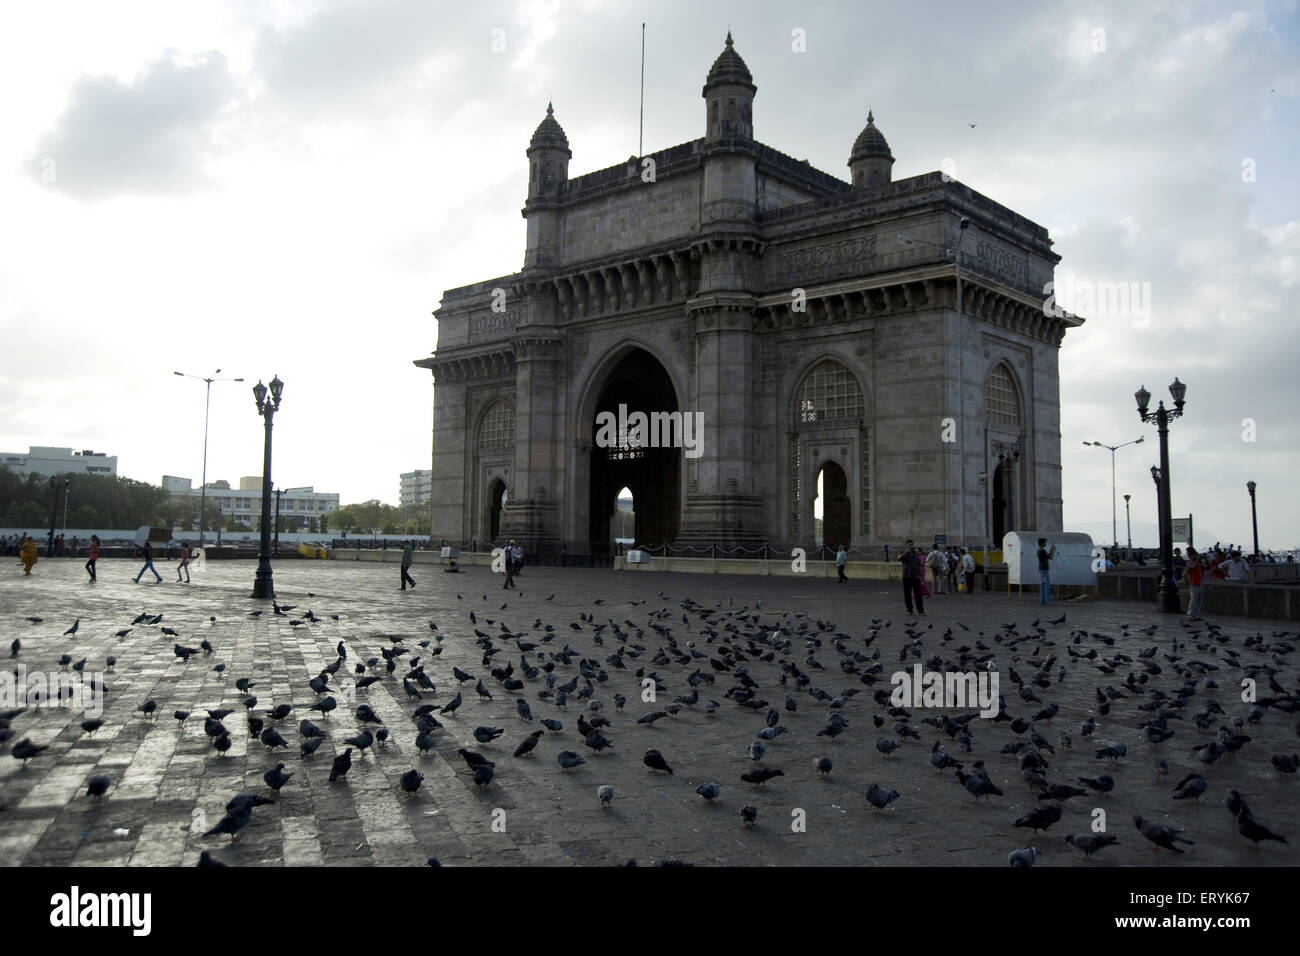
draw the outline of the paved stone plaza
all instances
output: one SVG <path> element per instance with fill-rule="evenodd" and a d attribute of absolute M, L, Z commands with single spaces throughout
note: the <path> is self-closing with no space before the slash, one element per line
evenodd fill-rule
<path fill-rule="evenodd" d="M 63 653 L 103 676 L 105 723 L 91 735 L 81 729 L 82 711 L 66 707 L 33 707 L 11 719 L 12 737 L 0 746 L 0 862 L 10 865 L 193 865 L 204 848 L 229 865 L 421 865 L 432 855 L 446 865 L 602 865 L 675 859 L 703 865 L 1006 865 L 1008 852 L 1035 844 L 1040 865 L 1294 865 L 1300 862 L 1295 814 L 1300 781 L 1271 767 L 1271 755 L 1297 751 L 1297 716 L 1271 707 L 1257 724 L 1239 698 L 1240 666 L 1280 661 L 1274 678 L 1294 694 L 1298 676 L 1280 622 L 1221 620 L 1223 644 L 1132 602 L 1057 602 L 1043 615 L 1035 598 L 984 594 L 935 596 L 924 619 L 905 616 L 897 584 L 526 568 L 514 593 L 485 568 L 454 576 L 416 566 L 417 589 L 399 592 L 397 566 L 287 560 L 275 566 L 278 598 L 294 609 L 283 617 L 251 598 L 252 562 L 212 562 L 187 586 L 175 584 L 174 563 L 158 562 L 165 583 L 132 583 L 136 561 L 101 560 L 99 584 L 88 586 L 80 562 L 42 559 L 29 579 L 9 564 L 0 583 L 1 654 L 18 637 L 22 650 L 8 665 L 57 672 Z M 889 685 L 905 645 L 915 646 L 905 665 L 993 651 L 1010 714 L 1029 719 L 1042 704 L 1022 702 L 1009 671 L 1029 681 L 1049 655 L 1057 659 L 1037 697 L 1061 705 L 1056 717 L 1033 724 L 1057 751 L 1043 753 L 1053 785 L 1109 772 L 1116 782 L 1111 794 L 1065 799 L 1062 820 L 1038 836 L 1010 825 L 1041 802 L 1023 781 L 1017 759 L 1000 751 L 1019 737 L 1007 722 L 971 720 L 972 753 L 922 719 L 959 711 L 910 710 L 921 739 L 902 739 L 873 694 Z M 579 676 L 579 658 L 595 659 L 609 680 L 593 682 L 597 713 L 571 692 L 566 709 L 539 699 L 540 677 L 513 694 L 487 672 L 475 628 L 501 649 L 490 666 L 522 669 L 516 640 L 539 644 L 524 656 L 540 666 L 567 645 L 577 652 L 570 665 L 556 660 L 557 688 Z M 743 708 L 726 692 L 741 685 L 735 667 L 743 667 L 788 731 L 772 740 L 760 765 L 785 771 L 761 788 L 739 780 L 756 765 L 747 752 L 767 712 Z M 1189 658 L 1214 666 L 1176 720 L 1172 740 L 1152 746 L 1140 730 L 1151 714 L 1135 709 L 1158 688 L 1173 697 L 1187 675 Z M 439 715 L 434 750 L 421 756 L 402 678 L 417 656 L 436 686 L 423 700 L 441 706 L 461 690 L 465 701 L 455 715 Z M 271 806 L 258 807 L 238 839 L 202 836 L 237 791 L 271 795 L 262 775 L 281 760 L 294 775 Z M 354 758 L 345 781 L 328 783 L 331 760 L 362 727 L 353 711 L 368 703 L 392 734 L 385 744 Z M 980 758 L 1005 796 L 974 801 L 950 771 L 935 770 L 927 758 L 935 740 L 967 769 Z M 377 656 L 401 637 L 396 674 L 355 692 L 355 706 L 339 692 L 357 662 Z M 1259 822 L 1289 835 L 1292 843 L 1249 844 L 1223 805 L 1230 788 L 1241 791 Z M 1094 807 L 1104 808 L 1120 843 L 1087 860 L 1063 838 L 1087 831 Z M 239 677 L 253 678 L 257 713 L 282 733 L 289 747 L 273 752 L 248 736 Z M 1206 768 L 1193 754 L 1236 716 L 1253 740 Z M 1132 824 L 1133 814 L 1186 830 L 1185 856 L 1153 849 Z M 335 661 L 340 640 L 348 657 L 331 682 L 341 706 L 327 718 L 306 709 L 319 699 L 307 682 Z M 699 702 L 648 727 L 635 722 L 691 690 L 686 677 L 698 669 L 717 681 L 701 685 Z M 849 727 L 836 738 L 819 737 L 829 708 L 808 693 L 816 686 L 835 696 L 858 689 L 841 707 Z M 512 757 L 516 745 L 540 725 L 517 715 L 521 696 L 537 718 L 560 719 L 563 731 L 543 735 L 533 756 Z M 230 751 L 218 756 L 204 730 L 204 709 L 229 707 Z M 479 789 L 457 750 L 480 751 L 496 764 L 495 780 Z M 860 682 L 872 659 L 843 670 L 832 632 L 850 654 L 880 652 L 878 684 Z M 1190 772 L 1203 772 L 1209 787 L 1199 802 L 1171 799 L 1172 785 Z M 300 757 L 298 722 L 307 716 L 329 735 L 313 757 Z M 613 749 L 593 753 L 575 727 L 599 714 Z M 1140 695 L 1123 686 L 1151 646 L 1159 669 Z M 889 810 L 873 811 L 863 793 L 872 782 L 901 792 Z M 640 701 L 641 667 L 665 684 L 654 705 Z M 9 754 L 23 737 L 49 748 L 24 766 Z M 1202 731 L 1191 720 L 1213 698 L 1227 712 Z M 677 772 L 649 773 L 641 758 L 653 746 Z M 806 687 L 779 684 L 784 660 L 812 678 Z M 113 783 L 102 801 L 86 796 L 87 779 L 105 773 Z M 1112 741 L 1126 743 L 1128 755 L 1113 764 L 1092 754 Z M 493 700 L 478 700 L 473 679 L 457 688 L 453 665 L 483 681 Z M 1095 715 L 1097 689 L 1122 690 L 1106 717 Z M 403 793 L 398 779 L 413 767 L 425 776 L 413 798 Z M 564 773 L 555 762 L 559 750 L 578 751 L 587 763 Z M 477 726 L 506 728 L 499 740 L 482 746 L 472 734 Z M 708 804 L 695 790 L 709 780 L 722 785 L 721 796 Z M 605 783 L 616 789 L 611 807 L 602 810 L 595 791 Z M 172 647 L 213 647 L 184 663 Z M 900 741 L 892 757 L 876 752 L 882 735 Z M 144 611 L 164 616 L 158 625 L 130 623 Z M 744 805 L 757 808 L 757 826 L 742 826 Z M 1260 697 L 1271 696 L 1268 672 L 1257 672 Z M 791 830 L 794 810 L 805 811 L 806 832 Z M 822 754 L 835 764 L 826 778 L 813 765 Z M 279 722 L 268 712 L 286 702 L 294 711 Z M 709 661 L 730 656 L 734 669 L 716 672 Z M 137 710 L 148 698 L 158 703 L 153 720 Z M 1098 726 L 1090 738 L 1079 727 L 1090 714 Z M 1012 621 L 1027 639 L 1001 638 Z M 1169 764 L 1166 779 L 1152 772 L 1161 757 Z M 626 670 L 606 661 L 622 648 Z"/>

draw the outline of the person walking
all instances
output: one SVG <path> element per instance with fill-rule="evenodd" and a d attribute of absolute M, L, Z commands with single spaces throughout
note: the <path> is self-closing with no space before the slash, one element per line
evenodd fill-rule
<path fill-rule="evenodd" d="M 971 555 L 964 547 L 961 551 L 961 569 L 967 594 L 973 593 L 973 586 L 975 570 L 975 563 L 972 553 Z"/>
<path fill-rule="evenodd" d="M 930 569 L 934 584 L 933 593 L 938 594 L 944 593 L 944 585 L 947 575 L 947 563 L 943 553 L 936 545 L 926 556 L 925 564 Z"/>
<path fill-rule="evenodd" d="M 23 542 L 19 550 L 20 560 L 25 570 L 25 575 L 30 575 L 32 568 L 38 561 L 38 548 L 34 539 L 24 534 L 23 538 Z"/>
<path fill-rule="evenodd" d="M 522 571 L 523 561 L 523 550 L 521 545 L 514 543 L 511 550 L 514 562 L 514 567 L 513 571 L 514 575 L 520 575 Z"/>
<path fill-rule="evenodd" d="M 514 549 L 515 543 L 512 538 L 504 550 L 505 568 L 505 580 L 503 584 L 503 589 L 510 589 L 515 587 L 513 579 L 514 565 L 515 561 L 514 554 Z"/>
<path fill-rule="evenodd" d="M 838 583 L 844 583 L 847 579 L 846 574 L 847 552 L 845 546 L 841 544 L 836 556 L 836 563 L 838 578 Z"/>
<path fill-rule="evenodd" d="M 913 541 L 909 539 L 899 557 L 903 570 L 903 591 L 906 608 L 909 615 L 913 612 L 913 597 L 915 600 L 916 612 L 921 615 L 925 614 L 923 605 L 922 590 L 924 583 L 924 566 L 921 556 L 914 546 Z"/>
<path fill-rule="evenodd" d="M 187 541 L 180 542 L 180 562 L 177 567 L 178 577 L 178 583 L 181 583 L 181 577 L 182 569 L 184 572 L 184 583 L 191 583 L 189 573 L 189 566 L 192 553 Z"/>
<path fill-rule="evenodd" d="M 408 583 L 414 589 L 416 581 L 411 576 L 409 572 L 413 559 L 413 543 L 408 540 L 403 543 L 403 549 L 401 561 L 401 590 L 405 590 Z"/>
<path fill-rule="evenodd" d="M 92 534 L 88 547 L 88 560 L 84 565 L 90 576 L 90 583 L 97 583 L 96 563 L 99 557 L 100 541 L 97 535 Z"/>
<path fill-rule="evenodd" d="M 1203 556 L 1190 545 L 1187 550 L 1188 559 L 1187 564 L 1187 572 L 1189 588 L 1189 602 L 1186 617 L 1191 620 L 1202 620 L 1201 613 L 1204 592 L 1203 579 L 1205 564 Z"/>
<path fill-rule="evenodd" d="M 147 570 L 155 574 L 156 581 L 160 583 L 163 579 L 161 575 L 155 569 L 153 563 L 153 551 L 151 542 L 146 539 L 142 548 L 143 552 L 144 564 L 140 571 L 135 578 L 135 583 L 139 583 L 140 579 L 145 572 Z"/>
<path fill-rule="evenodd" d="M 1050 562 L 1054 557 L 1056 549 L 1054 544 L 1049 551 L 1046 547 L 1048 539 L 1040 537 L 1038 541 L 1037 557 L 1040 574 L 1040 604 L 1047 605 L 1051 599 Z"/>

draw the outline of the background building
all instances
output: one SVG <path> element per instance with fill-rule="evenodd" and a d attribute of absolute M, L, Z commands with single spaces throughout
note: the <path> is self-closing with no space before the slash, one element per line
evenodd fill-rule
<path fill-rule="evenodd" d="M 432 470 L 417 470 L 400 475 L 400 497 L 399 506 L 403 509 L 412 510 L 421 505 L 427 504 L 432 496 Z"/>
<path fill-rule="evenodd" d="M 0 463 L 20 474 L 34 473 L 46 476 L 51 476 L 69 473 L 81 473 L 111 475 L 117 475 L 117 457 L 88 450 L 75 451 L 71 448 L 43 446 L 30 446 L 28 453 L 0 453 Z"/>
<path fill-rule="evenodd" d="M 210 482 L 207 486 L 206 499 L 209 506 L 220 506 L 224 526 L 229 527 L 230 521 L 255 529 L 260 528 L 262 479 L 259 475 L 240 478 L 238 489 L 232 488 L 228 481 L 220 480 Z M 317 493 L 312 486 L 284 488 L 279 501 L 280 527 L 286 531 L 307 530 L 311 519 L 318 519 L 339 508 L 340 500 L 338 493 Z M 196 513 L 203 489 L 193 486 L 190 478 L 163 476 L 162 487 L 173 495 L 189 495 L 195 500 Z M 273 498 L 272 507 L 274 516 L 275 502 Z"/>

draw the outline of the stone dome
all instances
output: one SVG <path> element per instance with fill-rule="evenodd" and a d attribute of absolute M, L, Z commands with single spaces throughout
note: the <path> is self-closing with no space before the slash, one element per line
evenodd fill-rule
<path fill-rule="evenodd" d="M 569 153 L 569 143 L 567 137 L 559 123 L 554 119 L 552 104 L 548 102 L 547 114 L 535 131 L 530 141 L 529 150 L 546 148 L 562 150 Z"/>
<path fill-rule="evenodd" d="M 728 30 L 724 49 L 715 61 L 709 71 L 704 88 L 705 93 L 714 86 L 725 84 L 736 84 L 750 87 L 751 91 L 756 91 L 750 72 L 740 55 L 735 51 L 732 36 Z"/>
<path fill-rule="evenodd" d="M 880 157 L 893 160 L 887 141 L 881 132 L 875 127 L 873 114 L 869 110 L 867 124 L 855 141 L 849 161 L 850 165 L 860 159 Z"/>

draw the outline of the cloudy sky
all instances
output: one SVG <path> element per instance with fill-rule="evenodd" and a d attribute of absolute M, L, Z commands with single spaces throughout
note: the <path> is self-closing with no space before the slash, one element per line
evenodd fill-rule
<path fill-rule="evenodd" d="M 431 376 L 410 363 L 435 348 L 434 310 L 443 290 L 519 270 L 524 248 L 525 145 L 551 100 L 572 144 L 571 176 L 621 162 L 637 152 L 640 22 L 647 22 L 645 140 L 647 152 L 703 135 L 701 85 L 729 27 L 759 86 L 753 115 L 757 138 L 840 177 L 869 106 L 894 151 L 896 179 L 940 169 L 1048 228 L 1061 255 L 1057 284 L 1079 292 L 1098 282 L 1137 283 L 1128 315 L 1080 307 L 1090 321 L 1067 337 L 1060 360 L 1066 528 L 1110 537 L 1110 453 L 1081 443 L 1148 440 L 1117 453 L 1119 494 L 1132 493 L 1135 543 L 1154 544 L 1154 429 L 1139 424 L 1131 395 L 1142 383 L 1160 398 L 1176 374 L 1188 385 L 1187 416 L 1173 426 L 1174 513 L 1194 513 L 1199 539 L 1249 540 L 1248 478 L 1259 482 L 1262 547 L 1300 546 L 1297 487 L 1300 254 L 1300 20 L 1295 2 L 824 3 L 726 2 L 433 2 L 427 0 L 7 4 L 0 13 L 0 83 L 6 91 L 0 150 L 0 452 L 56 444 L 117 454 L 120 474 L 157 483 L 163 474 L 200 477 L 204 384 L 172 376 L 173 370 L 247 378 L 213 385 L 208 479 L 260 473 L 261 433 L 248 385 L 278 373 L 287 384 L 276 430 L 276 483 L 340 492 L 345 502 L 375 497 L 396 503 L 399 472 L 430 466 Z"/>

